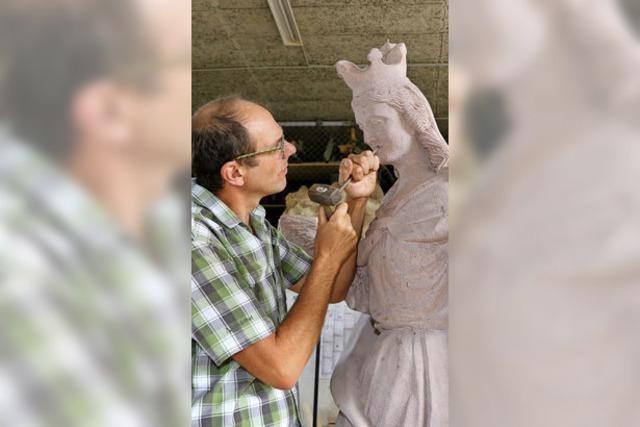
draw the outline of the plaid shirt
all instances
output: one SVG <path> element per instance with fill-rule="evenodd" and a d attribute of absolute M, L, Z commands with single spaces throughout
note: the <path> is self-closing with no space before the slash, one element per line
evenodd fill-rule
<path fill-rule="evenodd" d="M 153 242 L 164 241 L 166 252 L 153 259 L 146 250 L 126 237 L 119 226 L 90 194 L 41 154 L 0 127 L 0 297 L 0 426 L 109 427 L 180 426 L 188 419 L 189 405 L 184 398 L 189 389 L 185 376 L 189 358 L 185 329 L 188 323 L 186 281 L 188 266 L 186 257 L 188 244 L 180 216 L 154 210 L 151 215 L 164 236 L 150 236 Z M 172 281 L 179 276 L 183 282 Z"/>
<path fill-rule="evenodd" d="M 249 216 L 254 233 L 223 203 L 210 192 L 194 182 L 192 186 L 192 426 L 240 425 L 245 426 L 286 426 L 299 425 L 296 388 L 284 391 L 272 387 L 258 380 L 231 358 L 232 355 L 271 335 L 286 316 L 285 287 L 292 287 L 308 270 L 312 260 L 302 249 L 284 239 L 280 232 L 266 221 L 264 207 L 258 206 Z"/>

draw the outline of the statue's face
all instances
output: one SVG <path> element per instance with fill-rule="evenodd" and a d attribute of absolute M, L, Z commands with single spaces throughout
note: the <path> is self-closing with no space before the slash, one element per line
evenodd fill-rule
<path fill-rule="evenodd" d="M 354 109 L 356 120 L 364 135 L 364 142 L 376 151 L 377 156 L 383 164 L 393 164 L 399 159 L 409 152 L 412 143 L 412 139 L 413 134 L 410 128 L 405 124 L 397 110 L 386 104 L 380 103 L 361 101 Z"/>

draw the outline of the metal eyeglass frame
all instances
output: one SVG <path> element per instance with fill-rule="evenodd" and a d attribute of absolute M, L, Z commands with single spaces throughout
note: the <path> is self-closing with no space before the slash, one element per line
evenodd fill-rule
<path fill-rule="evenodd" d="M 254 152 L 241 155 L 232 160 L 237 160 L 245 158 L 251 157 L 262 154 L 269 153 L 277 151 L 281 151 L 282 159 L 286 158 L 285 157 L 285 139 L 283 134 L 280 139 L 279 143 L 276 147 L 259 150 Z"/>

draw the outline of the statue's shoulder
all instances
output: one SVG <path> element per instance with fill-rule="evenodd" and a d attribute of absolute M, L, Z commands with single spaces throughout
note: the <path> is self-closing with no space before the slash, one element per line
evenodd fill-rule
<path fill-rule="evenodd" d="M 448 198 L 446 181 L 438 180 L 433 180 L 418 186 L 415 190 L 398 201 L 396 206 L 385 221 L 392 236 L 403 241 L 429 242 L 446 239 L 448 227 Z"/>

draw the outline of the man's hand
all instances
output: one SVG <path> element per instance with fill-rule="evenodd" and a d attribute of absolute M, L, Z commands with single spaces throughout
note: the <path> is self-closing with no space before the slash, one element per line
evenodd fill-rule
<path fill-rule="evenodd" d="M 328 220 L 323 206 L 319 206 L 318 213 L 319 220 L 315 243 L 315 253 L 316 257 L 329 257 L 336 262 L 337 267 L 341 266 L 348 257 L 355 251 L 357 242 L 357 235 L 352 225 L 350 217 L 347 211 L 349 206 L 345 203 L 339 204 L 329 220 Z"/>
<path fill-rule="evenodd" d="M 344 182 L 349 176 L 353 177 L 352 182 L 346 187 L 345 191 L 351 199 L 368 198 L 374 192 L 376 183 L 377 173 L 379 166 L 379 158 L 371 151 L 367 150 L 359 154 L 350 154 L 347 159 L 343 159 L 340 166 L 339 175 L 340 182 Z"/>

